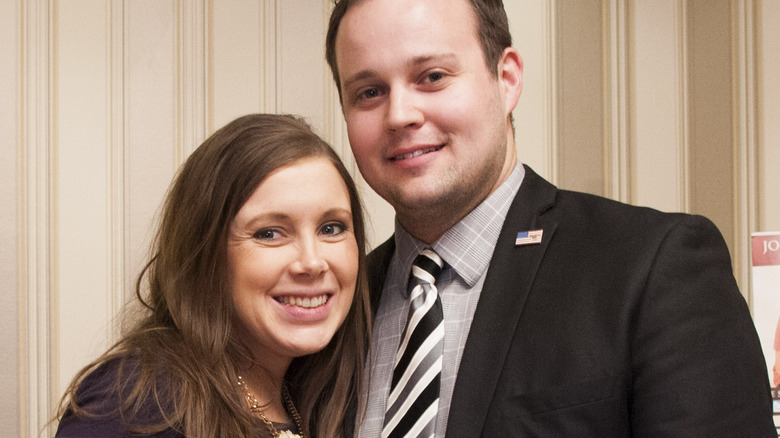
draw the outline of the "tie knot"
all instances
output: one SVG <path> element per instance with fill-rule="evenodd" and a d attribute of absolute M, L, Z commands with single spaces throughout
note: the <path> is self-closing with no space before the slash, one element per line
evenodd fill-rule
<path fill-rule="evenodd" d="M 444 263 L 440 256 L 430 248 L 425 248 L 414 260 L 412 268 L 412 277 L 424 283 L 434 284 L 442 270 L 444 265 Z"/>

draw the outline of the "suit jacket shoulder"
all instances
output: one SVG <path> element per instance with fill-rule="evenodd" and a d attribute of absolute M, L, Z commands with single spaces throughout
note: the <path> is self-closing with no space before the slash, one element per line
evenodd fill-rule
<path fill-rule="evenodd" d="M 631 206 L 596 196 L 557 189 L 526 167 L 526 176 L 504 223 L 486 277 L 458 373 L 448 424 L 448 437 L 499 436 L 775 436 L 766 367 L 748 308 L 733 278 L 729 253 L 723 238 L 712 222 L 702 217 Z M 541 244 L 515 246 L 517 231 L 543 230 Z"/>

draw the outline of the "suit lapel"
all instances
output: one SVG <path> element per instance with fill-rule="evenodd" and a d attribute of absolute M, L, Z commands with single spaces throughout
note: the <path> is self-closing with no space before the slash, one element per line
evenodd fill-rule
<path fill-rule="evenodd" d="M 508 212 L 488 269 L 460 365 L 450 409 L 447 431 L 447 437 L 478 437 L 483 428 L 497 384 L 523 308 L 540 263 L 557 226 L 557 221 L 544 214 L 554 206 L 557 189 L 526 167 L 524 180 Z M 542 229 L 543 236 L 540 244 L 514 246 L 517 232 Z"/>
<path fill-rule="evenodd" d="M 395 251 L 395 240 L 394 235 L 387 240 L 374 250 L 369 253 L 367 258 L 369 291 L 372 314 L 376 315 L 390 262 Z"/>

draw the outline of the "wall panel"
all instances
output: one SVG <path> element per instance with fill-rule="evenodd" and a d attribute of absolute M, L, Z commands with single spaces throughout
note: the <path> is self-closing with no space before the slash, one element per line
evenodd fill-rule
<path fill-rule="evenodd" d="M 555 50 L 557 72 L 556 95 L 558 110 L 558 128 L 559 136 L 557 140 L 558 184 L 563 188 L 605 195 L 607 187 L 605 166 L 607 162 L 604 131 L 605 125 L 605 57 L 603 39 L 604 23 L 603 2 L 599 0 L 570 0 L 557 2 L 557 36 Z"/>
<path fill-rule="evenodd" d="M 687 158 L 684 105 L 686 80 L 684 58 L 684 2 L 665 0 L 644 0 L 632 2 L 633 40 L 632 73 L 633 88 L 632 129 L 632 203 L 649 206 L 665 211 L 686 211 L 688 207 L 686 181 Z"/>
<path fill-rule="evenodd" d="M 759 124 L 759 149 L 757 158 L 759 183 L 758 192 L 758 231 L 780 231 L 780 36 L 780 2 L 772 0 L 761 0 L 757 9 L 758 15 L 758 70 L 759 81 L 757 93 L 760 107 Z"/>
<path fill-rule="evenodd" d="M 100 0 L 80 0 L 58 3 L 54 11 L 54 83 L 55 97 L 53 142 L 55 150 L 53 168 L 55 217 L 54 226 L 56 273 L 54 278 L 56 297 L 54 312 L 57 367 L 52 369 L 60 393 L 75 372 L 105 349 L 111 333 L 107 323 L 112 319 L 109 244 L 111 240 L 109 193 L 111 186 L 109 145 L 111 141 L 110 113 L 107 109 L 110 101 L 110 57 L 109 4 Z"/>
<path fill-rule="evenodd" d="M 9 436 L 21 436 L 22 413 L 23 409 L 20 396 L 22 352 L 20 346 L 21 259 L 20 232 L 21 228 L 20 171 L 20 161 L 22 138 L 20 119 L 21 109 L 21 36 L 22 24 L 21 1 L 5 1 L 0 3 L 0 42 L 0 75 L 0 116 L 0 206 L 0 259 L 0 301 L 0 307 L 3 313 L 0 319 L 0 365 L 0 387 L 4 396 L 0 400 L 0 429 Z"/>
<path fill-rule="evenodd" d="M 305 117 L 317 132 L 321 134 L 325 132 L 326 114 L 328 110 L 328 102 L 327 98 L 328 84 L 332 79 L 325 66 L 324 57 L 325 36 L 323 32 L 327 25 L 324 3 L 310 0 L 285 0 L 280 2 L 278 11 L 280 28 L 277 41 L 279 66 L 278 71 L 282 79 L 278 88 L 279 111 L 283 113 L 299 114 Z"/>
<path fill-rule="evenodd" d="M 523 91 L 517 107 L 514 112 L 516 133 L 515 140 L 518 151 L 518 159 L 528 164 L 539 174 L 552 180 L 557 178 L 557 157 L 556 153 L 557 139 L 557 101 L 555 97 L 556 68 L 553 47 L 556 29 L 555 10 L 556 1 L 519 0 L 505 3 L 514 45 L 524 60 L 523 81 Z"/>
<path fill-rule="evenodd" d="M 208 66 L 209 114 L 208 133 L 212 132 L 240 115 L 259 112 L 274 112 L 276 108 L 276 50 L 275 46 L 276 22 L 273 2 L 244 0 L 212 1 L 208 5 Z"/>
<path fill-rule="evenodd" d="M 716 223 L 733 249 L 736 242 L 734 217 L 738 207 L 735 202 L 734 192 L 736 171 L 734 164 L 735 149 L 733 129 L 733 116 L 734 101 L 730 92 L 733 88 L 731 54 L 731 10 L 729 0 L 703 2 L 693 1 L 688 9 L 687 25 L 688 33 L 688 104 L 689 134 L 688 138 L 689 168 L 685 175 L 689 180 L 689 210 L 706 216 Z"/>
<path fill-rule="evenodd" d="M 124 52 L 124 212 L 126 256 L 128 273 L 125 283 L 128 292 L 132 291 L 135 277 L 147 256 L 147 252 L 158 211 L 165 192 L 181 159 L 182 146 L 179 142 L 177 123 L 178 86 L 177 82 L 177 10 L 174 2 L 161 2 L 152 0 L 126 2 L 124 8 L 125 37 Z"/>

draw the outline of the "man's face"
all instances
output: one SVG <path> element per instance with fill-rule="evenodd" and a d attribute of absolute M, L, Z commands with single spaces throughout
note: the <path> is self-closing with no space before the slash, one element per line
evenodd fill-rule
<path fill-rule="evenodd" d="M 365 0 L 352 5 L 341 22 L 336 40 L 335 51 L 341 81 L 343 110 L 347 124 L 349 140 L 361 173 L 371 187 L 394 207 L 402 224 L 414 234 L 420 220 L 439 220 L 442 229 L 417 238 L 434 240 L 477 205 L 505 179 L 514 166 L 516 160 L 508 117 L 517 102 L 522 85 L 522 61 L 513 49 L 508 49 L 499 63 L 498 78 L 488 70 L 477 35 L 476 17 L 467 0 Z M 514 76 L 506 76 L 507 64 Z"/>

